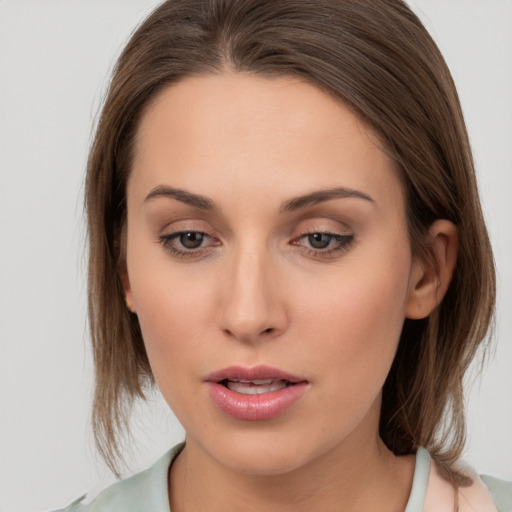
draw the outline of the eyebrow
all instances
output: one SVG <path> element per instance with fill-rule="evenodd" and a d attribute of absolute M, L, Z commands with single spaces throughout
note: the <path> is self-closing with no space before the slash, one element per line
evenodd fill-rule
<path fill-rule="evenodd" d="M 163 197 L 177 200 L 184 203 L 199 209 L 206 210 L 212 210 L 216 209 L 215 203 L 210 199 L 204 196 L 188 192 L 184 190 L 162 185 L 159 185 L 151 190 L 149 194 L 145 197 L 144 204 L 155 199 Z"/>
<path fill-rule="evenodd" d="M 305 195 L 294 198 L 283 203 L 280 209 L 280 213 L 289 213 L 303 208 L 334 199 L 347 198 L 357 198 L 376 204 L 375 200 L 368 195 L 360 191 L 343 187 L 337 187 L 313 192 Z"/>
<path fill-rule="evenodd" d="M 360 191 L 343 187 L 336 187 L 323 190 L 317 191 L 291 199 L 283 203 L 280 208 L 280 213 L 289 213 L 303 208 L 334 199 L 347 198 L 358 198 L 369 202 L 375 204 L 375 200 L 368 195 Z M 218 209 L 213 201 L 208 197 L 169 186 L 159 185 L 151 190 L 149 194 L 145 197 L 144 204 L 158 198 L 167 198 L 174 199 L 199 209 L 212 211 Z"/>

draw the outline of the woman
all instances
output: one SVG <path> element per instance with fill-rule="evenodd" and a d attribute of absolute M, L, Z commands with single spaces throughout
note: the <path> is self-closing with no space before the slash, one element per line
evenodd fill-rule
<path fill-rule="evenodd" d="M 494 479 L 482 480 L 456 464 L 464 444 L 462 379 L 492 320 L 495 290 L 492 256 L 479 202 L 469 144 L 454 85 L 440 53 L 417 18 L 400 0 L 305 1 L 175 0 L 162 4 L 136 31 L 118 61 L 89 159 L 86 196 L 90 237 L 89 308 L 97 377 L 93 419 L 98 448 L 114 470 L 120 454 L 117 438 L 125 423 L 125 406 L 154 382 L 186 430 L 186 442 L 170 451 L 152 469 L 110 487 L 96 498 L 75 501 L 67 510 L 285 510 L 509 510 L 512 506 L 511 485 Z"/>

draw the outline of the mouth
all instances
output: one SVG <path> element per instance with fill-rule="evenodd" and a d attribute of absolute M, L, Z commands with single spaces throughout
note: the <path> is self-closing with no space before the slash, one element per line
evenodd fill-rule
<path fill-rule="evenodd" d="M 225 379 L 218 382 L 228 389 L 237 393 L 248 395 L 256 395 L 274 392 L 289 386 L 295 385 L 295 383 L 281 379 L 256 379 L 252 380 L 246 379 Z"/>
<path fill-rule="evenodd" d="M 216 383 L 221 385 L 232 391 L 243 394 L 262 394 L 272 392 L 307 381 L 306 379 L 291 374 L 279 369 L 262 365 L 250 368 L 235 366 L 226 368 L 211 374 L 205 379 L 208 382 Z"/>
<path fill-rule="evenodd" d="M 279 416 L 292 407 L 309 389 L 309 383 L 306 379 L 289 374 L 278 369 L 265 366 L 258 366 L 252 368 L 232 367 L 210 374 L 205 380 L 213 400 L 222 412 L 233 418 L 240 420 L 267 420 Z"/>

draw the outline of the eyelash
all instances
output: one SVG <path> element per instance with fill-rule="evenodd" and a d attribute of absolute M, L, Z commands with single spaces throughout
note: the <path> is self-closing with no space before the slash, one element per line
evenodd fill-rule
<path fill-rule="evenodd" d="M 349 249 L 354 240 L 354 235 L 343 235 L 322 231 L 312 231 L 314 232 L 304 233 L 290 242 L 291 245 L 298 246 L 309 256 L 314 257 L 326 258 L 333 257 Z M 203 231 L 191 230 L 183 230 L 169 234 L 158 236 L 159 240 L 162 246 L 174 256 L 180 258 L 190 258 L 199 257 L 210 248 L 201 246 L 196 249 L 178 249 L 174 244 L 175 241 L 180 239 L 181 236 L 189 234 L 199 235 L 205 239 L 213 239 L 215 238 Z M 335 244 L 334 247 L 319 248 L 309 248 L 303 245 L 299 244 L 299 241 L 315 235 L 320 235 L 330 237 L 329 244 L 334 240 Z M 212 246 L 220 245 L 220 243 L 216 243 Z"/>
<path fill-rule="evenodd" d="M 349 249 L 354 240 L 354 235 L 342 235 L 335 233 L 320 231 L 316 231 L 312 232 L 306 233 L 292 241 L 292 245 L 300 245 L 296 240 L 306 239 L 315 235 L 320 235 L 330 237 L 329 244 L 333 241 L 336 242 L 334 246 L 329 248 L 329 246 L 323 249 L 311 248 L 301 246 L 304 252 L 308 255 L 314 257 L 321 257 L 326 258 L 333 257 Z"/>
<path fill-rule="evenodd" d="M 160 236 L 159 239 L 162 246 L 174 256 L 180 258 L 197 257 L 203 254 L 208 248 L 200 247 L 196 250 L 192 249 L 184 250 L 176 248 L 172 243 L 183 235 L 192 234 L 199 235 L 207 239 L 214 239 L 208 233 L 196 230 L 182 230 L 169 234 Z"/>

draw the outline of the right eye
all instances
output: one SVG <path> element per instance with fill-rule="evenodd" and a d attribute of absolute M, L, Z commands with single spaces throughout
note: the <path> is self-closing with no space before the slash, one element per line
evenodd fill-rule
<path fill-rule="evenodd" d="M 216 240 L 205 232 L 190 230 L 184 230 L 160 236 L 160 242 L 165 249 L 175 256 L 182 257 L 196 256 L 211 247 L 219 244 Z"/>
<path fill-rule="evenodd" d="M 180 233 L 177 238 L 180 244 L 187 249 L 195 249 L 201 246 L 205 237 L 204 233 L 192 231 L 187 231 L 189 232 Z"/>

